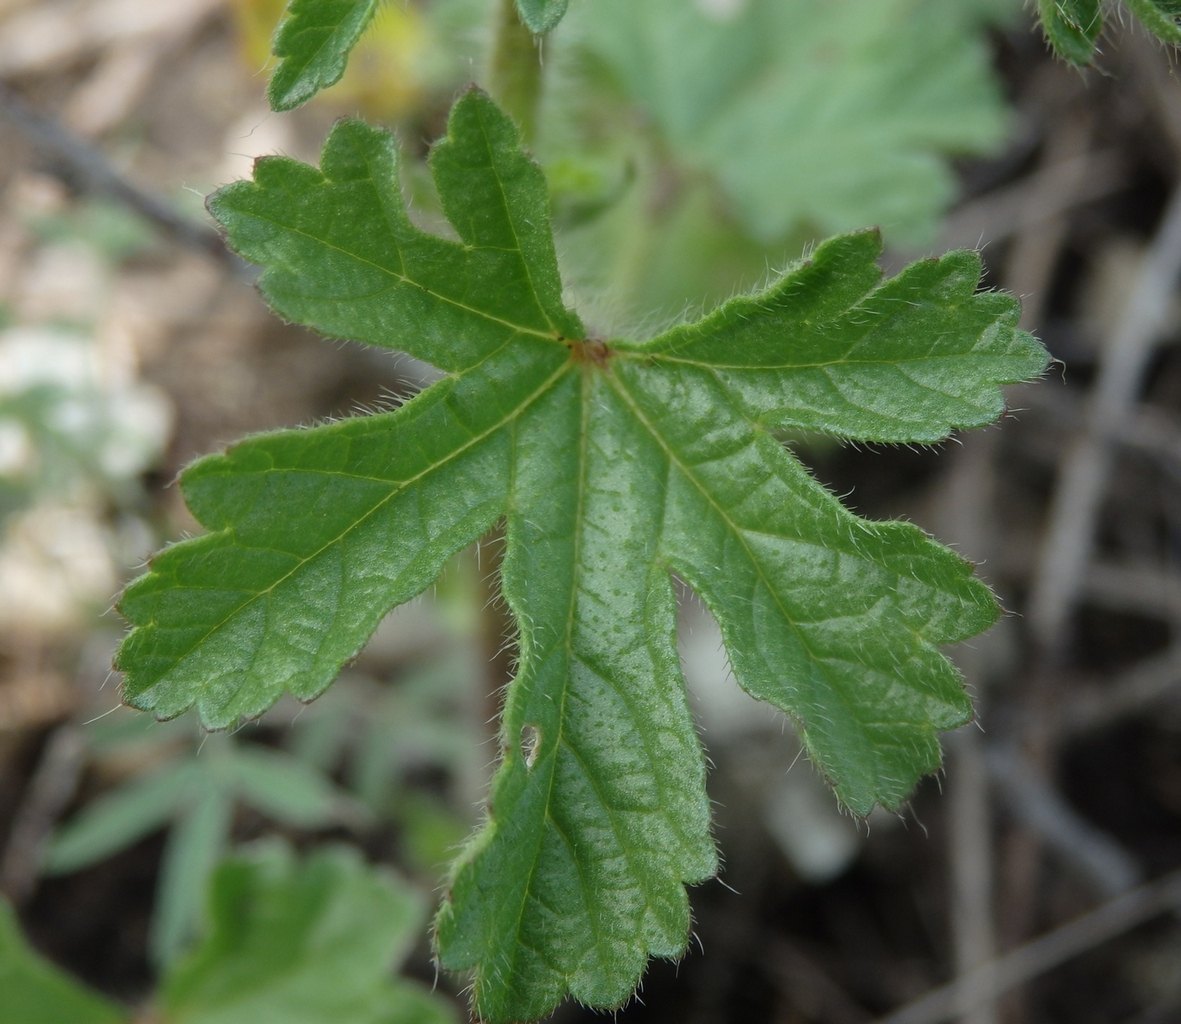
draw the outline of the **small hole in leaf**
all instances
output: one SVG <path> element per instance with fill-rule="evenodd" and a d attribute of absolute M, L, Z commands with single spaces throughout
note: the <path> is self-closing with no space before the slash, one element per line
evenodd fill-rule
<path fill-rule="evenodd" d="M 520 744 L 521 752 L 527 769 L 531 769 L 536 760 L 541 741 L 541 733 L 537 726 L 528 723 L 521 729 Z"/>

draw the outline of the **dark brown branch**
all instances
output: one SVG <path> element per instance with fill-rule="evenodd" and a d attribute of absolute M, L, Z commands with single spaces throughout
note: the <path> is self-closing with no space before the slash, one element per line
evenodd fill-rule
<path fill-rule="evenodd" d="M 227 249 L 220 235 L 212 228 L 183 216 L 164 198 L 130 182 L 113 167 L 101 151 L 76 137 L 52 119 L 38 113 L 14 90 L 0 81 L 0 114 L 24 136 L 48 162 L 48 169 L 76 191 L 112 199 L 125 205 L 151 223 L 166 236 L 185 246 L 202 252 L 226 266 L 238 275 L 253 278 L 254 274 L 249 265 Z"/>

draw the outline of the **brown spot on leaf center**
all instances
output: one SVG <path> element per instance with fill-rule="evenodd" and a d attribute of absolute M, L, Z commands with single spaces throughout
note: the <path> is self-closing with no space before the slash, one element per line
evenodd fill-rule
<path fill-rule="evenodd" d="M 584 340 L 569 340 L 565 342 L 571 353 L 572 359 L 577 363 L 605 368 L 609 359 L 612 354 L 605 342 L 597 339 L 586 339 Z"/>

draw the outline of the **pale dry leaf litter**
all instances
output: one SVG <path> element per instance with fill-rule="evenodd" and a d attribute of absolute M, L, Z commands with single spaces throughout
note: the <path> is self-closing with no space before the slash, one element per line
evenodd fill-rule
<path fill-rule="evenodd" d="M 166 454 L 177 424 L 177 409 L 167 390 L 144 375 L 150 365 L 159 373 L 178 337 L 200 333 L 216 311 L 232 338 L 234 323 L 257 324 L 248 289 L 225 292 L 224 272 L 201 255 L 162 248 L 129 210 L 75 195 L 44 170 L 9 124 L 0 122 L 0 490 L 6 514 L 0 551 L 0 631 L 9 646 L 23 652 L 10 677 L 0 675 L 0 729 L 61 714 L 71 666 L 53 651 L 106 612 L 128 574 L 166 537 L 185 525 L 155 522 L 139 480 L 146 470 L 174 473 L 176 462 Z M 142 113 L 179 50 L 227 16 L 221 0 L 150 4 L 129 0 L 93 2 L 6 3 L 0 9 L 0 76 L 16 84 L 43 81 L 49 89 L 33 102 L 84 138 L 147 127 Z M 196 192 L 217 181 L 226 152 L 219 137 L 232 131 L 227 119 L 192 143 L 192 156 L 171 178 L 139 181 L 177 197 L 193 216 L 199 216 L 200 197 L 184 191 L 194 165 L 207 167 Z M 205 386 L 242 406 L 241 388 L 216 386 L 211 370 Z M 232 49 L 220 59 L 248 90 L 250 75 L 239 70 Z M 115 145 L 117 165 L 153 147 Z M 110 707 L 114 689 L 84 697 Z M 236 384 L 242 380 L 223 360 L 219 371 Z M 136 247 L 151 249 L 151 258 L 135 258 Z M 144 172 L 124 167 L 133 178 Z"/>
<path fill-rule="evenodd" d="M 124 303 L 118 302 L 111 273 L 92 246 L 78 240 L 52 242 L 35 238 L 35 220 L 62 214 L 68 200 L 52 180 L 29 176 L 9 184 L 7 221 L 25 226 L 24 236 L 7 239 L 19 253 L 2 262 L 10 275 L 0 283 L 0 293 L 8 298 L 12 325 L 0 331 L 0 483 L 27 491 L 26 504 L 7 521 L 4 546 L 0 550 L 0 629 L 11 631 L 52 631 L 77 627 L 82 618 L 108 603 L 125 570 L 119 538 L 120 524 L 108 521 L 106 490 L 130 485 L 161 456 L 171 432 L 172 406 L 164 391 L 139 379 L 137 340 Z M 122 530 L 143 533 L 145 528 L 127 522 Z"/>

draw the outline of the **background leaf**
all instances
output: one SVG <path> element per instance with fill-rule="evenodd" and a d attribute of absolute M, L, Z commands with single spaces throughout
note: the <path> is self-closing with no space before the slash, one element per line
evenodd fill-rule
<path fill-rule="evenodd" d="M 314 829 L 339 822 L 350 810 L 341 794 L 321 772 L 309 767 L 290 755 L 255 745 L 238 745 L 220 768 L 228 786 L 244 803 L 276 821 L 296 827 Z"/>
<path fill-rule="evenodd" d="M 641 5 L 624 0 L 588 0 L 569 15 L 569 43 L 581 60 L 601 64 L 620 93 L 636 105 L 658 134 L 660 144 L 681 170 L 705 173 L 718 183 L 749 234 L 763 243 L 778 240 L 803 223 L 824 235 L 877 223 L 900 241 L 928 238 L 955 188 L 944 156 L 986 152 L 1002 142 L 1006 114 L 991 73 L 982 25 L 1015 9 L 1011 2 L 945 4 L 934 0 L 848 0 L 820 5 L 804 0 L 760 0 L 716 6 L 685 0 L 655 0 Z M 578 108 L 557 107 L 555 121 L 578 115 Z"/>
<path fill-rule="evenodd" d="M 268 98 L 273 110 L 282 111 L 293 109 L 310 99 L 318 92 L 338 82 L 344 74 L 349 54 L 375 15 L 382 0 L 291 0 L 284 20 L 279 27 L 274 40 L 274 54 L 281 60 L 272 75 L 268 88 Z"/>
<path fill-rule="evenodd" d="M 57 831 L 46 854 L 46 870 L 57 875 L 73 872 L 108 858 L 158 829 L 170 828 L 158 881 L 150 937 L 151 955 L 159 965 L 173 960 L 198 932 L 210 875 L 230 841 L 235 804 L 239 802 L 271 819 L 299 828 L 314 829 L 358 817 L 360 809 L 321 772 L 285 753 L 222 735 L 200 735 L 191 720 L 177 728 L 160 730 L 154 745 L 133 722 L 106 723 L 107 736 L 92 736 L 95 746 L 113 749 L 112 737 L 123 735 L 126 746 L 156 747 L 152 755 L 169 759 L 162 765 L 152 759 L 145 774 L 134 777 L 95 799 Z M 191 743 L 176 743 L 183 736 Z"/>
<path fill-rule="evenodd" d="M 49 873 L 60 874 L 69 873 L 105 859 L 167 824 L 187 799 L 198 771 L 192 762 L 182 762 L 141 777 L 98 798 L 56 832 L 46 854 L 45 867 Z"/>
<path fill-rule="evenodd" d="M 300 863 L 284 846 L 272 845 L 223 864 L 214 879 L 211 901 L 211 930 L 201 946 L 164 981 L 161 1000 L 168 1021 L 176 1024 L 443 1024 L 455 1020 L 444 1003 L 413 983 L 389 979 L 389 972 L 413 946 L 425 912 L 416 893 L 389 875 L 368 868 L 351 848 L 335 847 L 318 851 Z"/>
<path fill-rule="evenodd" d="M 233 798 L 218 786 L 212 786 L 199 793 L 180 813 L 168 836 L 157 882 L 156 903 L 149 940 L 149 954 L 158 967 L 171 963 L 185 950 L 198 933 L 210 878 L 217 863 L 224 854 L 233 814 Z"/>
<path fill-rule="evenodd" d="M 23 938 L 15 915 L 7 901 L 0 896 L 0 1024 L 127 1024 L 129 1016 L 107 1000 L 91 992 L 30 949 Z"/>

